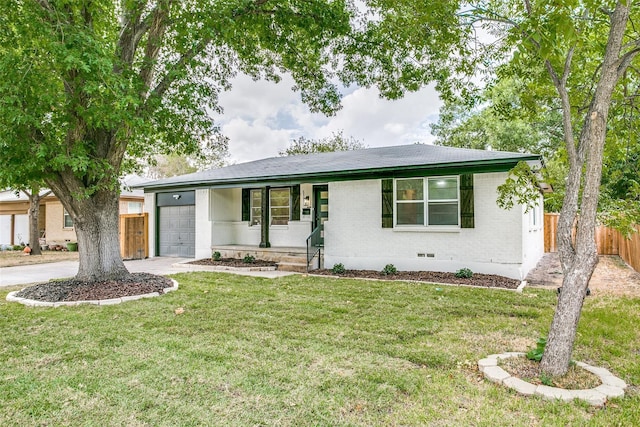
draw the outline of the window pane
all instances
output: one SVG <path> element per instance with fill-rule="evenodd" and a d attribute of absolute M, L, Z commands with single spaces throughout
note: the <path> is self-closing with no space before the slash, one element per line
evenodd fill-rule
<path fill-rule="evenodd" d="M 142 203 L 140 202 L 128 202 L 127 209 L 127 213 L 131 214 L 134 213 L 142 213 Z"/>
<path fill-rule="evenodd" d="M 397 180 L 397 200 L 423 200 L 424 198 L 423 179 L 409 179 L 405 180 Z"/>
<path fill-rule="evenodd" d="M 287 187 L 286 189 L 274 189 L 270 190 L 270 209 L 271 225 L 287 225 L 290 215 L 290 191 Z"/>
<path fill-rule="evenodd" d="M 288 217 L 289 215 L 289 208 L 287 207 L 278 207 L 276 208 L 272 208 L 271 211 L 271 216 L 274 217 Z"/>
<path fill-rule="evenodd" d="M 420 202 L 421 203 L 397 203 L 397 225 L 424 225 L 424 203 Z"/>
<path fill-rule="evenodd" d="M 429 225 L 458 225 L 458 203 L 429 203 L 428 219 Z"/>
<path fill-rule="evenodd" d="M 289 206 L 289 189 L 274 189 L 270 191 L 270 206 Z"/>
<path fill-rule="evenodd" d="M 457 200 L 457 178 L 429 178 L 428 181 L 429 200 Z"/>
<path fill-rule="evenodd" d="M 251 190 L 251 218 L 250 225 L 261 225 L 261 211 L 262 213 L 261 204 L 261 190 Z"/>
<path fill-rule="evenodd" d="M 251 211 L 251 225 L 259 225 L 261 222 L 261 208 L 252 208 Z"/>
<path fill-rule="evenodd" d="M 74 224 L 72 219 L 68 212 L 67 212 L 65 208 L 63 211 L 63 227 L 66 228 L 73 228 Z"/>

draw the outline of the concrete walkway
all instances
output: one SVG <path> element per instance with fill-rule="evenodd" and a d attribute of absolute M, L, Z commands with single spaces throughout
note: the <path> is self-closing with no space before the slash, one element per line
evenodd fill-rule
<path fill-rule="evenodd" d="M 39 264 L 0 268 L 0 287 L 46 282 L 53 279 L 74 277 L 78 270 L 78 261 L 62 261 L 53 263 Z M 181 258 L 155 257 L 142 260 L 133 260 L 125 261 L 125 265 L 130 272 L 143 272 L 161 275 L 165 275 L 193 271 L 212 271 L 206 266 L 187 264 L 192 259 Z M 290 272 L 276 271 L 226 271 L 224 272 L 244 275 L 273 278 L 294 274 Z"/>

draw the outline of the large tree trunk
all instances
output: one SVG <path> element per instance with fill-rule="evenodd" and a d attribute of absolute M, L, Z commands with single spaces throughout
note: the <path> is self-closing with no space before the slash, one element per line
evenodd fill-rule
<path fill-rule="evenodd" d="M 74 222 L 74 226 L 78 240 L 79 260 L 79 269 L 75 279 L 91 282 L 95 281 L 127 278 L 130 274 L 123 263 L 120 251 L 119 236 L 119 190 L 100 189 L 86 198 L 73 197 L 73 191 L 61 191 L 64 183 L 52 181 L 51 186 L 67 210 Z"/>
<path fill-rule="evenodd" d="M 76 278 L 80 280 L 89 281 L 123 278 L 130 275 L 121 258 L 119 239 L 119 225 L 118 194 L 104 203 L 83 203 L 79 211 L 81 220 L 77 221 L 74 217 L 74 224 L 78 240 L 79 260 L 79 268 Z"/>
<path fill-rule="evenodd" d="M 603 153 L 606 135 L 607 120 L 613 91 L 625 68 L 625 63 L 620 58 L 623 35 L 629 16 L 629 4 L 618 2 L 615 11 L 610 15 L 611 27 L 600 74 L 591 104 L 585 118 L 577 149 L 568 142 L 567 149 L 571 158 L 565 198 L 559 223 L 558 244 L 564 275 L 563 284 L 541 364 L 542 371 L 549 375 L 558 376 L 565 375 L 569 367 L 581 312 L 588 284 L 598 260 L 595 238 L 596 217 L 602 170 Z M 580 208 L 580 215 L 574 245 L 571 238 L 571 231 L 576 218 L 578 197 L 584 164 L 584 183 Z M 565 108 L 563 112 L 565 118 L 570 117 L 571 112 Z M 564 82 L 560 82 L 559 93 L 565 91 Z M 565 136 L 565 141 L 572 140 Z"/>

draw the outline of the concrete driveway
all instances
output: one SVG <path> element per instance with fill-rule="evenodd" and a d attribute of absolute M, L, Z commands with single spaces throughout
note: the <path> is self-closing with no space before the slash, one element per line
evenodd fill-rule
<path fill-rule="evenodd" d="M 0 287 L 46 282 L 52 279 L 68 278 L 75 276 L 78 270 L 78 261 L 63 261 L 52 263 L 0 268 Z M 141 272 L 164 275 L 192 271 L 212 271 L 211 267 L 185 264 L 193 259 L 164 257 L 155 257 L 142 260 L 129 260 L 124 262 L 128 270 L 133 273 Z M 277 271 L 226 271 L 224 272 L 253 276 L 267 277 L 271 278 L 294 274 L 289 272 Z"/>

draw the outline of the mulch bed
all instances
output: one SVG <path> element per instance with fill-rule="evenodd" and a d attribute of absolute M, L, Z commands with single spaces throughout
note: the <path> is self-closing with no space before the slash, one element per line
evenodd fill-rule
<path fill-rule="evenodd" d="M 167 277 L 144 273 L 133 273 L 127 279 L 87 282 L 72 279 L 63 281 L 54 281 L 30 286 L 18 292 L 16 296 L 33 300 L 51 302 L 101 300 L 146 294 L 155 292 L 164 293 L 164 289 L 173 286 L 173 282 Z"/>
<path fill-rule="evenodd" d="M 457 278 L 454 273 L 423 271 L 399 271 L 395 274 L 385 275 L 379 271 L 369 270 L 346 270 L 344 273 L 338 274 L 333 273 L 332 270 L 324 269 L 322 270 L 312 270 L 313 274 L 329 275 L 350 278 L 364 278 L 390 280 L 400 280 L 458 284 L 485 287 L 491 287 L 511 289 L 515 289 L 520 285 L 520 281 L 496 275 L 474 273 L 471 278 Z"/>
<path fill-rule="evenodd" d="M 220 260 L 216 261 L 211 258 L 207 258 L 189 262 L 188 264 L 215 266 L 243 267 L 273 267 L 277 266 L 277 262 L 255 259 L 253 262 L 249 263 L 244 262 L 243 259 L 229 258 L 221 258 Z"/>

